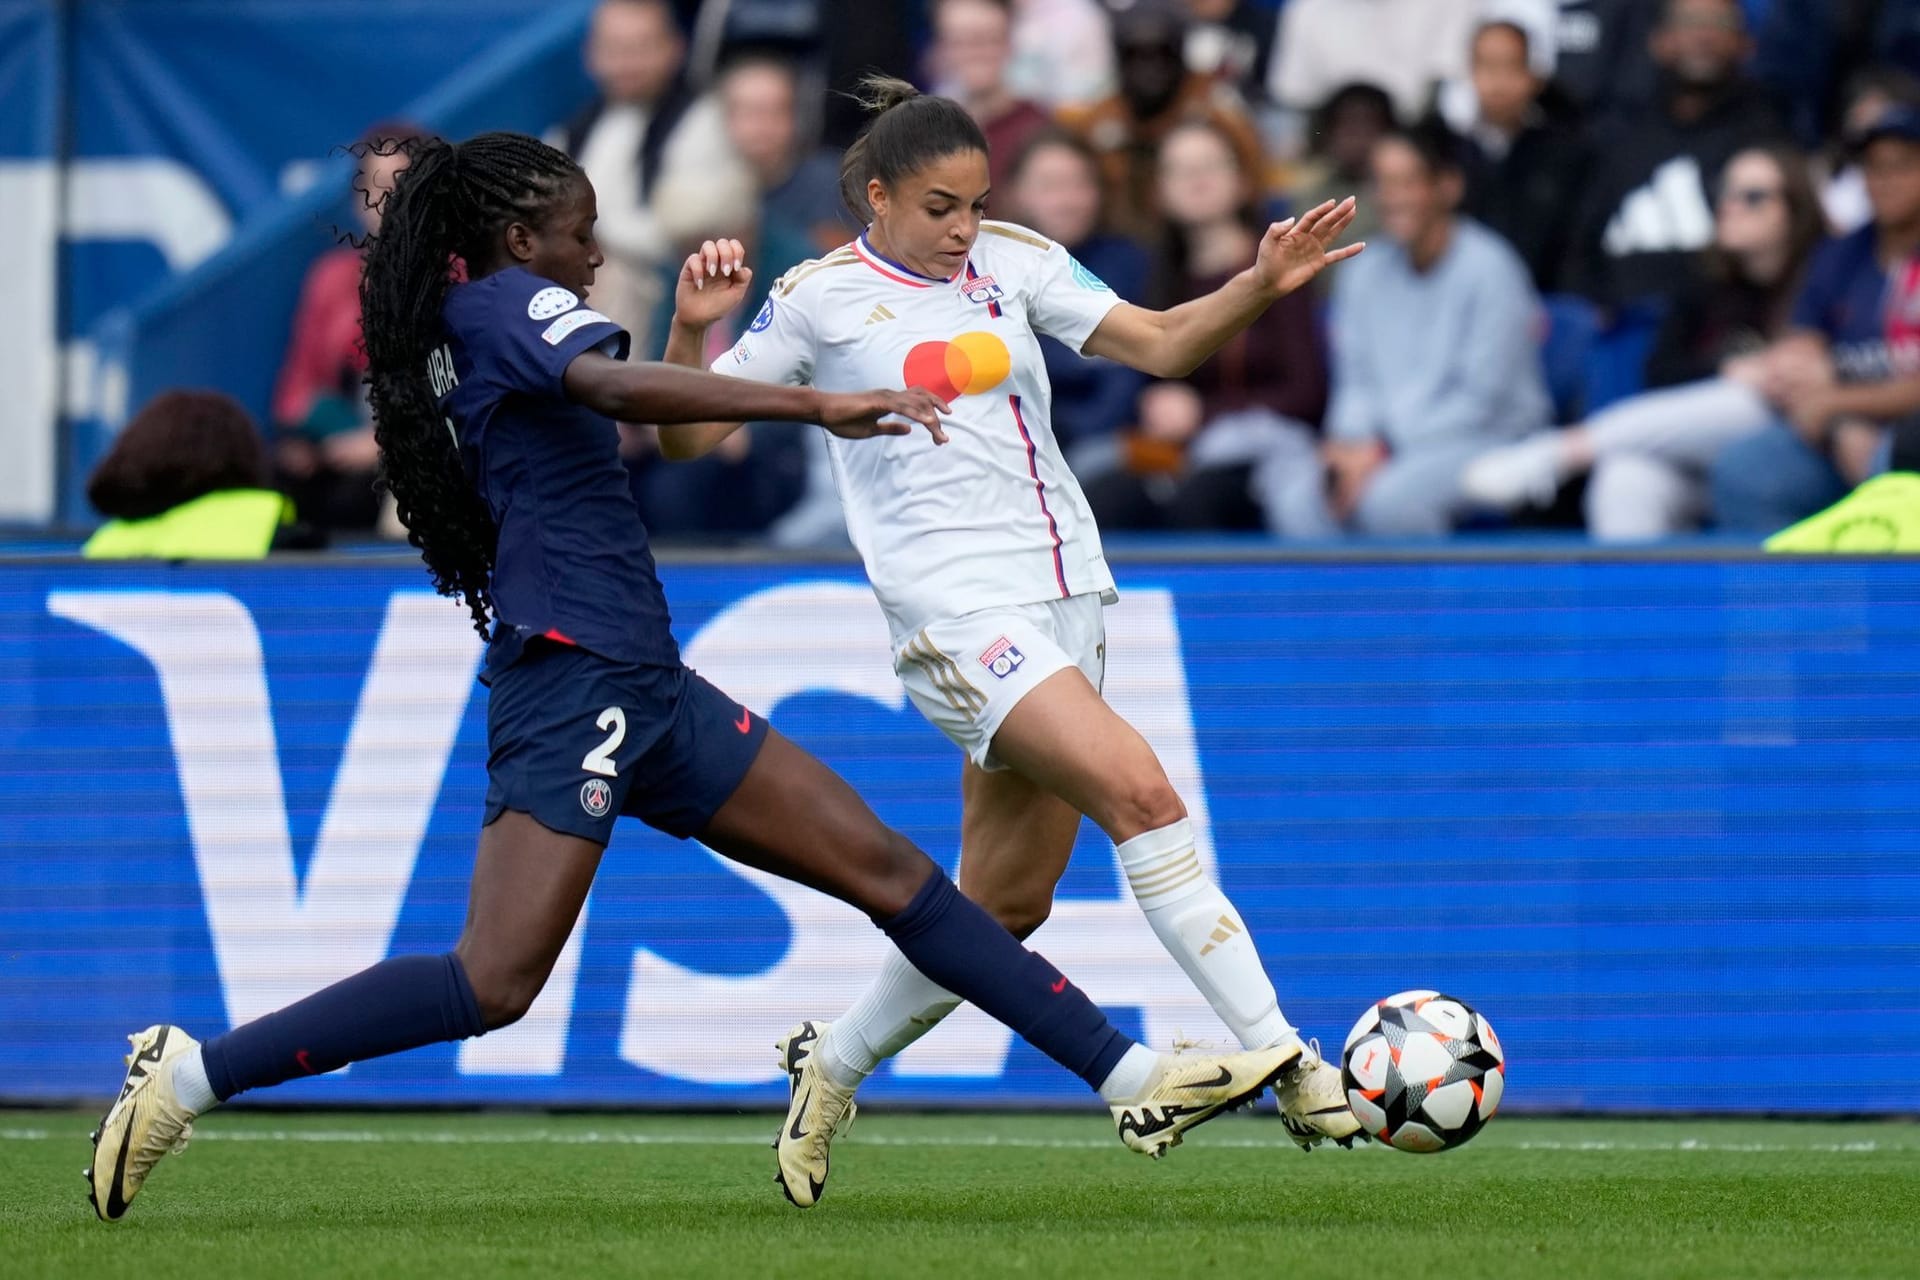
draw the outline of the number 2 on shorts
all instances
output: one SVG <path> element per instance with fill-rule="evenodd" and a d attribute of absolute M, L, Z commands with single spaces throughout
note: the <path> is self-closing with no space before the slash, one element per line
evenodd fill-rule
<path fill-rule="evenodd" d="M 584 757 L 581 766 L 583 770 L 609 778 L 618 776 L 612 757 L 623 742 L 626 734 L 626 718 L 623 710 L 617 706 L 610 706 L 601 712 L 595 723 L 600 730 L 610 731 L 606 740 Z"/>

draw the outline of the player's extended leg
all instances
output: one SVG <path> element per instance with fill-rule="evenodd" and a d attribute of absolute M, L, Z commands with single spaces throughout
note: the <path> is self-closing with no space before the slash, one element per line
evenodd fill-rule
<path fill-rule="evenodd" d="M 1298 1061 L 1298 1048 L 1278 1048 L 1185 1064 L 1166 1062 L 1124 1037 L 1091 1002 L 1041 957 L 1025 948 L 957 889 L 925 854 L 881 822 L 842 778 L 771 729 L 744 779 L 701 834 L 702 841 L 727 856 L 832 894 L 868 913 L 917 969 L 993 1016 L 1096 1089 L 1112 1104 L 1121 1135 L 1134 1149 L 1158 1156 L 1186 1130 L 1251 1097 Z M 816 1202 L 826 1182 L 828 1143 L 851 1112 L 852 1092 L 805 1087 L 795 1095 L 776 1145 L 780 1154 L 778 1181 L 790 1199 L 803 1207 Z"/>
<path fill-rule="evenodd" d="M 1156 934 L 1242 1043 L 1250 1047 L 1275 1043 L 1294 1035 L 1238 913 L 1200 865 L 1186 809 L 1145 738 L 1108 706 L 1081 671 L 1070 667 L 1052 675 L 1013 707 L 993 740 L 995 756 L 1090 818 L 1114 840 L 1127 880 Z"/>
<path fill-rule="evenodd" d="M 962 857 L 959 872 L 959 888 L 1017 938 L 1028 938 L 1047 919 L 1055 888 L 1067 866 L 1083 816 L 1072 806 L 1010 769 L 988 773 L 968 760 L 963 767 Z M 822 1033 L 814 1050 L 828 1076 L 845 1089 L 855 1089 L 878 1065 L 920 1039 L 960 1004 L 959 998 L 921 974 L 896 950 L 889 950 L 880 972 L 846 1012 L 829 1026 L 808 1023 Z M 782 1048 L 790 1074 L 798 1068 L 794 1055 L 807 1049 L 790 1038 Z"/>
<path fill-rule="evenodd" d="M 1247 1048 L 1300 1041 L 1279 1009 L 1276 993 L 1238 911 L 1200 864 L 1187 811 L 1148 742 L 1108 705 L 1079 668 L 1066 668 L 1046 678 L 1011 710 L 993 739 L 993 755 L 1093 820 L 1112 838 L 1129 885 L 1154 932 L 1226 1024 Z M 1337 1073 L 1313 1052 L 1279 1089 L 1282 1113 L 1290 1134 L 1305 1148 L 1325 1137 L 1350 1142 L 1360 1128 L 1345 1104 Z"/>
<path fill-rule="evenodd" d="M 742 783 L 700 836 L 704 843 L 728 857 L 813 887 L 858 907 L 876 921 L 914 965 L 1008 1025 L 1097 1090 L 1133 1044 L 1045 960 L 1024 948 L 976 905 L 966 899 L 924 853 L 882 823 L 841 777 L 778 733 L 771 731 Z"/>
<path fill-rule="evenodd" d="M 521 1018 L 545 982 L 578 916 L 603 850 L 597 843 L 549 830 L 524 813 L 508 811 L 482 831 L 473 874 L 467 923 L 458 944 L 450 954 L 394 956 L 286 1007 L 199 1044 L 178 1027 L 156 1026 L 130 1037 L 132 1048 L 122 1089 L 95 1134 L 88 1193 L 101 1219 L 121 1218 L 158 1159 L 185 1146 L 195 1117 L 240 1092 L 443 1041 L 468 1038 Z"/>
<path fill-rule="evenodd" d="M 1199 865 L 1185 808 L 1145 739 L 1109 707 L 1080 670 L 1068 667 L 1047 678 L 1014 706 L 992 741 L 994 754 L 1014 769 L 990 774 L 969 763 L 963 781 L 965 807 L 961 886 L 1012 930 L 1032 932 L 1046 917 L 1083 811 L 1114 838 L 1128 880 L 1155 933 L 1246 1047 L 1263 1047 L 1295 1037 L 1236 911 Z M 854 1087 L 881 1061 L 911 1044 L 954 1008 L 955 1000 L 896 956 L 889 956 L 879 977 L 834 1026 L 821 1050 L 827 1071 Z"/>

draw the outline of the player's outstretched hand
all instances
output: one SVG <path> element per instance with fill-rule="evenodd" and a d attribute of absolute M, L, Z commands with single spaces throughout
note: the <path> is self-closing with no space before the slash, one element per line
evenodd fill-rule
<path fill-rule="evenodd" d="M 879 390 L 855 393 L 823 393 L 820 422 L 834 434 L 846 439 L 862 439 L 878 436 L 910 434 L 915 422 L 926 428 L 937 445 L 945 445 L 948 439 L 939 418 L 951 407 L 923 388 L 909 388 L 904 390 Z"/>
<path fill-rule="evenodd" d="M 1340 202 L 1328 201 L 1296 218 L 1272 224 L 1262 238 L 1254 270 L 1260 283 L 1278 295 L 1287 295 L 1306 285 L 1327 267 L 1358 255 L 1365 247 L 1364 242 L 1338 248 L 1331 247 L 1354 221 L 1358 202 L 1352 197 Z"/>
<path fill-rule="evenodd" d="M 705 240 L 700 249 L 688 256 L 678 275 L 675 294 L 675 322 L 694 328 L 704 329 L 734 310 L 746 295 L 754 273 L 745 264 L 745 249 L 737 239 Z"/>

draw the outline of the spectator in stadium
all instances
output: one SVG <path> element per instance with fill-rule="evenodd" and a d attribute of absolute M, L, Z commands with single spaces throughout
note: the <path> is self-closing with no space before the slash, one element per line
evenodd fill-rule
<path fill-rule="evenodd" d="M 1835 234 L 1844 235 L 1860 229 L 1872 220 L 1871 205 L 1852 141 L 1871 126 L 1888 108 L 1898 105 L 1920 106 L 1920 78 L 1898 69 L 1882 67 L 1860 73 L 1848 87 L 1841 127 L 1823 150 L 1824 176 L 1820 195 L 1829 226 Z"/>
<path fill-rule="evenodd" d="M 1189 22 L 1185 42 L 1185 60 L 1189 72 L 1206 75 L 1231 85 L 1250 103 L 1265 97 L 1275 31 L 1272 7 L 1249 0 L 1184 0 Z"/>
<path fill-rule="evenodd" d="M 662 339 L 647 328 L 683 249 L 753 196 L 753 179 L 729 143 L 720 103 L 693 90 L 683 74 L 687 46 L 668 0 L 602 0 L 593 15 L 586 50 L 587 69 L 598 90 L 597 98 L 563 127 L 562 146 L 583 167 L 599 196 L 597 238 L 608 258 L 595 284 L 595 306 L 629 330 L 636 353 L 657 350 Z"/>
<path fill-rule="evenodd" d="M 1098 520 L 1111 528 L 1260 529 L 1266 522 L 1251 490 L 1255 465 L 1316 471 L 1314 434 L 1327 397 L 1327 371 L 1309 292 L 1304 290 L 1280 299 L 1184 379 L 1156 381 L 1142 391 L 1126 465 L 1082 484 Z M 1163 310 L 1208 295 L 1226 284 L 1255 255 L 1265 223 L 1257 204 L 1254 177 L 1242 164 L 1232 138 L 1210 123 L 1194 122 L 1178 126 L 1164 141 L 1159 162 L 1160 202 L 1169 223 L 1152 305 Z"/>
<path fill-rule="evenodd" d="M 759 188 L 759 226 L 783 226 L 804 237 L 819 252 L 831 251 L 857 234 L 840 198 L 838 164 L 832 152 L 807 145 L 801 136 L 797 106 L 799 78 L 794 63 L 772 54 L 749 54 L 729 64 L 718 85 L 728 140 L 752 172 Z"/>
<path fill-rule="evenodd" d="M 1261 468 L 1253 477 L 1272 530 L 1288 537 L 1328 538 L 1347 530 L 1373 535 L 1432 537 L 1448 533 L 1464 510 L 1461 471 L 1485 450 L 1541 430 L 1549 421 L 1550 403 L 1538 354 L 1540 307 L 1523 263 L 1506 241 L 1456 212 L 1464 191 L 1457 142 L 1441 125 L 1432 122 L 1391 134 L 1374 148 L 1374 190 L 1387 240 L 1373 243 L 1335 287 L 1333 298 L 1333 383 L 1320 466 Z"/>
<path fill-rule="evenodd" d="M 328 530 L 371 531 L 378 522 L 382 502 L 374 487 L 379 457 L 363 387 L 365 355 L 361 339 L 359 290 L 365 251 L 346 245 L 324 253 L 307 271 L 296 310 L 289 345 L 270 406 L 275 427 L 274 460 L 278 479 L 305 518 Z M 355 215 L 363 235 L 377 232 L 386 195 L 408 160 L 390 144 L 420 136 L 416 126 L 394 123 L 374 126 L 362 138 L 352 197 Z"/>
<path fill-rule="evenodd" d="M 1508 240 L 1522 256 L 1539 292 L 1555 292 L 1570 249 L 1569 232 L 1590 161 L 1581 133 L 1570 121 L 1571 108 L 1562 106 L 1534 62 L 1530 31 L 1513 21 L 1498 20 L 1482 24 L 1473 35 L 1471 65 L 1471 120 L 1464 126 L 1466 190 L 1464 212 Z"/>
<path fill-rule="evenodd" d="M 1652 34 L 1660 15 L 1661 0 L 1557 0 L 1553 82 L 1586 121 L 1599 122 L 1639 109 L 1655 99 L 1659 72 L 1651 51 Z"/>
<path fill-rule="evenodd" d="M 1012 59 L 1007 74 L 1008 89 L 1015 97 L 1039 103 L 1050 109 L 1094 103 L 1113 93 L 1117 80 L 1111 24 L 1107 9 L 1097 0 L 1013 0 Z"/>
<path fill-rule="evenodd" d="M 1714 464 L 1711 481 L 1715 514 L 1721 527 L 1744 533 L 1772 533 L 1834 502 L 1850 488 L 1886 468 L 1890 436 L 1909 430 L 1920 413 L 1920 110 L 1898 105 L 1885 111 L 1857 140 L 1874 214 L 1874 223 L 1848 236 L 1826 242 L 1815 255 L 1792 318 L 1790 334 L 1768 350 L 1759 385 L 1781 415 L 1776 424 L 1726 447 Z"/>
<path fill-rule="evenodd" d="M 1600 130 L 1594 141 L 1595 167 L 1576 227 L 1565 287 L 1611 309 L 1667 297 L 1694 255 L 1711 243 L 1714 232 L 1712 190 L 1727 159 L 1743 148 L 1782 135 L 1764 90 L 1741 71 L 1751 48 L 1740 0 L 1666 0 L 1650 46 L 1661 72 L 1656 100 Z"/>
<path fill-rule="evenodd" d="M 83 547 L 85 557 L 108 559 L 260 559 L 292 524 L 293 511 L 285 496 L 269 487 L 267 460 L 260 434 L 247 412 L 232 398 L 214 392 L 175 390 L 156 396 L 126 426 L 88 479 L 88 501 L 108 520 Z"/>
<path fill-rule="evenodd" d="M 936 0 L 933 12 L 934 41 L 929 55 L 942 93 L 960 102 L 980 127 L 989 144 L 989 170 L 995 218 L 1022 222 L 1024 215 L 1011 196 L 1011 165 L 1028 140 L 1050 124 L 1048 112 L 1033 102 L 1017 97 L 1007 86 L 1006 77 L 1011 56 L 1012 0 Z"/>
<path fill-rule="evenodd" d="M 1719 184 L 1716 206 L 1716 239 L 1683 285 L 1650 353 L 1646 371 L 1650 386 L 1669 387 L 1716 376 L 1731 363 L 1754 354 L 1783 334 L 1803 282 L 1808 262 L 1826 229 L 1806 158 L 1790 144 L 1778 143 L 1745 149 L 1730 160 Z"/>
<path fill-rule="evenodd" d="M 1789 145 L 1742 150 L 1727 165 L 1718 196 L 1716 242 L 1702 255 L 1700 268 L 1681 290 L 1660 331 L 1647 367 L 1651 391 L 1610 406 L 1583 424 L 1496 450 L 1469 466 L 1462 485 L 1476 504 L 1511 510 L 1524 505 L 1546 506 L 1565 481 L 1592 471 L 1585 497 L 1589 532 L 1600 542 L 1656 540 L 1694 529 L 1707 514 L 1707 474 L 1712 462 L 1730 443 L 1766 429 L 1776 416 L 1763 394 L 1766 348 L 1784 335 L 1810 257 L 1822 233 L 1821 209 L 1803 157 Z"/>
<path fill-rule="evenodd" d="M 1347 84 L 1336 90 L 1313 114 L 1308 154 L 1287 185 L 1287 205 L 1296 210 L 1312 209 L 1327 200 L 1365 193 L 1371 181 L 1371 156 L 1378 141 L 1395 128 L 1397 123 L 1392 100 L 1385 91 L 1371 84 Z M 1379 228 L 1377 202 L 1362 197 L 1349 235 L 1365 241 L 1377 235 Z M 1315 284 L 1324 290 L 1324 280 Z"/>
<path fill-rule="evenodd" d="M 1260 175 L 1264 195 L 1264 155 L 1260 140 L 1243 103 L 1231 89 L 1203 75 L 1189 74 L 1184 63 L 1185 18 L 1170 0 L 1142 0 L 1114 17 L 1113 34 L 1121 87 L 1115 95 L 1090 107 L 1062 109 L 1060 121 L 1086 139 L 1101 158 L 1107 189 L 1107 211 L 1115 229 L 1144 244 L 1156 242 L 1163 231 L 1156 200 L 1158 153 L 1162 142 L 1181 124 L 1196 120 L 1212 121 L 1233 141 L 1246 171 Z"/>
<path fill-rule="evenodd" d="M 621 424 L 621 451 L 640 513 L 650 532 L 664 539 L 696 541 L 734 540 L 760 534 L 795 506 L 806 487 L 807 464 L 806 435 L 786 424 L 748 423 L 711 452 L 698 458 L 670 465 L 659 453 L 657 429 L 649 425 Z M 723 355 L 766 304 L 774 284 L 788 271 L 814 255 L 811 244 L 793 228 L 749 205 L 715 226 L 716 239 L 700 246 L 725 243 L 730 254 L 742 257 L 752 280 L 738 307 L 706 330 L 702 355 L 707 364 Z M 668 336 L 675 312 L 672 292 L 685 265 L 680 263 L 652 326 L 655 332 Z"/>
<path fill-rule="evenodd" d="M 1771 0 L 1771 11 L 1760 30 L 1754 66 L 1757 77 L 1777 91 L 1796 137 L 1808 148 L 1817 147 L 1842 122 L 1848 83 L 1856 76 L 1873 67 L 1895 68 L 1920 76 L 1920 0 Z"/>
<path fill-rule="evenodd" d="M 1425 112 L 1440 81 L 1464 73 L 1471 26 L 1480 0 L 1290 0 L 1280 11 L 1275 51 L 1267 82 L 1268 96 L 1281 106 L 1305 113 L 1316 109 L 1344 84 L 1377 84 L 1389 94 L 1401 119 L 1412 119 Z"/>
<path fill-rule="evenodd" d="M 1146 297 L 1150 267 L 1147 254 L 1130 240 L 1105 232 L 1099 159 L 1080 137 L 1053 127 L 1030 140 L 1013 162 L 1011 197 L 1033 230 L 1067 247 L 1082 264 L 1124 299 Z M 1038 337 L 1052 390 L 1052 423 L 1070 467 L 1084 485 L 1121 464 L 1121 430 L 1132 423 L 1136 398 L 1146 378 L 1137 371 L 1112 360 L 1082 357 L 1049 335 Z"/>

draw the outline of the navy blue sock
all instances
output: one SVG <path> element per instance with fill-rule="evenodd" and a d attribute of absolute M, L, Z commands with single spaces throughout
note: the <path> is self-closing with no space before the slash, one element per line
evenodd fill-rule
<path fill-rule="evenodd" d="M 926 977 L 988 1013 L 1097 1090 L 1134 1042 L 1117 1030 L 1096 1005 L 1039 955 L 1025 948 L 980 907 L 963 896 L 945 875 L 936 872 L 898 916 L 878 922 L 909 962 Z"/>
<path fill-rule="evenodd" d="M 484 1029 L 475 995 L 458 957 L 451 954 L 395 956 L 277 1011 L 204 1042 L 201 1050 L 208 1081 L 219 1100 L 300 1076 L 326 1073 L 348 1064 L 440 1042 L 479 1035 Z"/>

